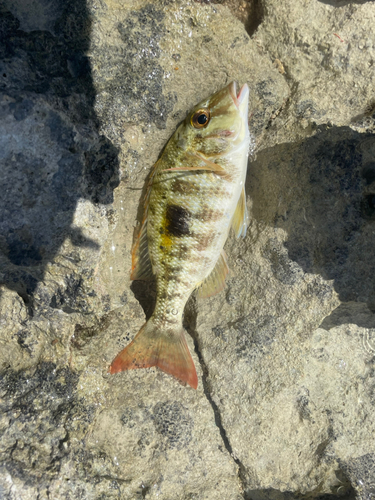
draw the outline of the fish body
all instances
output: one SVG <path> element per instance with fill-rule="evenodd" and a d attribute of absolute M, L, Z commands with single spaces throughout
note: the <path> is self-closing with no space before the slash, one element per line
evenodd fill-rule
<path fill-rule="evenodd" d="M 194 290 L 198 288 L 198 295 L 202 297 L 213 295 L 224 288 L 228 268 L 223 248 L 231 226 L 238 237 L 246 235 L 247 213 L 244 187 L 250 138 L 248 127 L 248 87 L 244 84 L 237 96 L 236 83 L 232 83 L 194 107 L 170 139 L 151 174 L 145 197 L 144 215 L 141 227 L 133 246 L 132 279 L 147 279 L 154 275 L 158 284 L 155 311 L 131 343 L 112 362 L 109 372 L 114 373 L 128 369 L 156 366 L 196 389 L 198 382 L 196 371 L 185 340 L 182 319 L 185 304 Z"/>

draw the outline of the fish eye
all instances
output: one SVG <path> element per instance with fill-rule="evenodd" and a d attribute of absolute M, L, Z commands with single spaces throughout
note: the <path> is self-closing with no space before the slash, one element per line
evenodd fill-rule
<path fill-rule="evenodd" d="M 210 113 L 209 109 L 205 108 L 204 109 L 200 109 L 193 114 L 191 118 L 191 125 L 195 128 L 201 129 L 207 126 L 210 120 Z"/>

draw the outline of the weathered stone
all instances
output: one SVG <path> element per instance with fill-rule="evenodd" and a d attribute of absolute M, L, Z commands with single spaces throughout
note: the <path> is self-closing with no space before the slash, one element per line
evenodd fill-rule
<path fill-rule="evenodd" d="M 373 100 L 374 2 L 299 0 L 152 2 L 145 0 L 6 0 L 0 9 L 1 163 L 0 232 L 0 498 L 10 499 L 227 499 L 371 498 L 374 493 L 374 417 L 375 287 L 374 283 L 375 151 Z M 133 337 L 151 313 L 155 297 L 155 284 L 129 281 L 131 243 L 145 179 L 166 142 L 193 104 L 234 79 L 250 87 L 249 125 L 254 140 L 246 187 L 251 220 L 245 240 L 230 239 L 226 247 L 231 273 L 225 292 L 206 300 L 190 299 L 185 312 L 188 343 L 198 370 L 199 386 L 196 392 L 155 369 L 135 370 L 109 377 L 107 370 L 112 359 Z"/>
<path fill-rule="evenodd" d="M 291 98 L 273 122 L 267 141 L 268 145 L 294 141 L 314 133 L 319 125 L 359 127 L 362 132 L 369 129 L 374 130 L 374 98 L 373 93 L 375 74 L 373 67 L 375 52 L 375 39 L 371 27 L 374 10 L 374 5 L 372 1 L 359 0 L 355 1 L 337 0 L 308 0 L 304 2 L 269 0 L 261 0 L 261 8 L 265 15 L 253 39 L 273 60 L 275 65 L 284 75 L 291 89 Z"/>

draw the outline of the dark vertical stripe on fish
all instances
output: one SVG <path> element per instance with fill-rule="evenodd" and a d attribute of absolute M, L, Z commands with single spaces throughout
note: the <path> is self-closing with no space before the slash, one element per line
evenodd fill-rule
<path fill-rule="evenodd" d="M 181 237 L 190 234 L 189 226 L 188 224 L 190 217 L 189 211 L 182 207 L 177 205 L 168 205 L 166 212 L 166 229 L 169 235 L 177 237 Z"/>

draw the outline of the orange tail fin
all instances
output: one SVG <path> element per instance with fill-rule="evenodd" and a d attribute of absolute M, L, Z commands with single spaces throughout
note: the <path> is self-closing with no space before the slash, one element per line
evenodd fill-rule
<path fill-rule="evenodd" d="M 152 316 L 142 328 L 130 344 L 116 356 L 110 367 L 110 373 L 112 374 L 130 369 L 141 368 L 146 368 L 155 366 L 185 383 L 196 389 L 198 384 L 198 380 L 194 364 L 185 339 L 182 326 L 177 330 L 171 332 L 163 331 L 154 326 Z"/>

